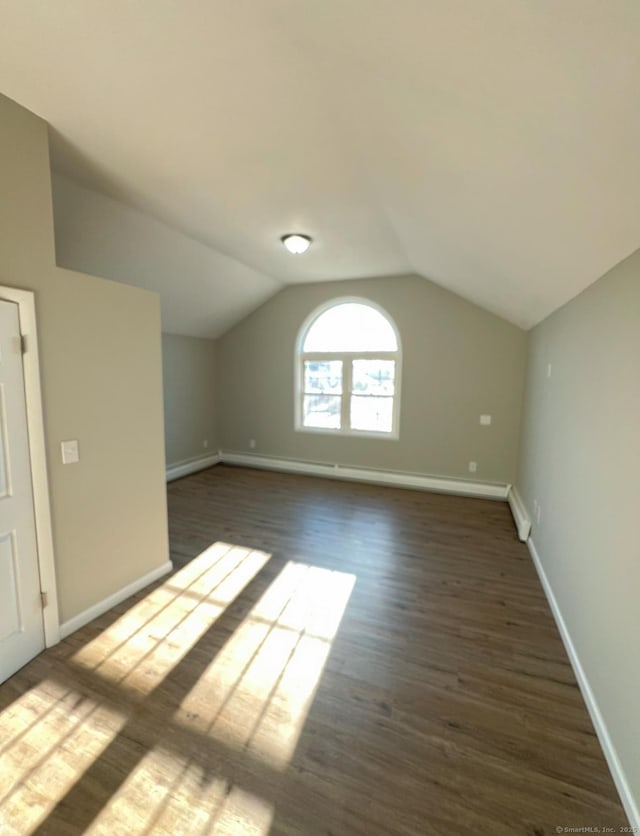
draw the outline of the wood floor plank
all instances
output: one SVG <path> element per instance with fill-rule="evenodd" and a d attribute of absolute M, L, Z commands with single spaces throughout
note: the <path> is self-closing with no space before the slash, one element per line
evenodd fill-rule
<path fill-rule="evenodd" d="M 0 834 L 9 834 L 278 834 L 282 836 L 466 836 L 471 834 L 549 836 L 559 827 L 623 827 L 625 817 L 527 549 L 517 539 L 508 508 L 504 503 L 219 466 L 168 485 L 172 575 L 123 603 L 30 663 L 0 687 Z"/>

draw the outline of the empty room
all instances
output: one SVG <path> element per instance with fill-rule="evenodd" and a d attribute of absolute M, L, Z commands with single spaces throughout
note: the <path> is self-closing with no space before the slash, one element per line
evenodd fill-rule
<path fill-rule="evenodd" d="M 6 0 L 0 10 L 0 835 L 236 834 L 249 836 L 549 836 L 560 833 L 640 833 L 640 606 L 640 548 L 634 527 L 640 502 L 640 9 L 638 0 L 321 0 L 101 2 Z"/>

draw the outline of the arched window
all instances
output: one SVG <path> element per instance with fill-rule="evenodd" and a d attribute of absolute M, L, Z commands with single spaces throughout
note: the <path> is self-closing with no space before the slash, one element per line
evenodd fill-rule
<path fill-rule="evenodd" d="M 368 301 L 356 299 L 334 301 L 317 310 L 306 320 L 299 334 L 296 349 L 296 430 L 346 435 L 373 435 L 397 439 L 399 422 L 400 344 L 395 326 L 386 313 Z"/>

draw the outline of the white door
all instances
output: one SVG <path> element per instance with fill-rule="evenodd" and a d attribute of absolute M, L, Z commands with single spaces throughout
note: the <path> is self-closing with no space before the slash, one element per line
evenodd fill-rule
<path fill-rule="evenodd" d="M 34 512 L 18 307 L 16 303 L 0 300 L 0 682 L 4 681 L 43 649 L 45 645 Z"/>

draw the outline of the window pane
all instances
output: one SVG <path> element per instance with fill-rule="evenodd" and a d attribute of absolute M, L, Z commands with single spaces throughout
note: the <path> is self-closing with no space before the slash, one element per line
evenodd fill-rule
<path fill-rule="evenodd" d="M 341 394 L 342 390 L 342 361 L 305 361 L 304 366 L 304 392 L 309 393 Z"/>
<path fill-rule="evenodd" d="M 319 395 L 305 395 L 303 402 L 303 425 L 306 427 L 339 429 L 341 418 L 341 396 Z"/>
<path fill-rule="evenodd" d="M 340 303 L 321 313 L 310 327 L 304 339 L 303 352 L 351 352 L 396 351 L 398 347 L 395 332 L 388 319 L 374 307 L 360 303 Z"/>
<path fill-rule="evenodd" d="M 393 405 L 393 397 L 370 397 L 353 395 L 351 399 L 351 429 L 384 432 L 392 432 Z"/>
<path fill-rule="evenodd" d="M 383 395 L 394 395 L 395 360 L 353 360 L 353 369 L 352 390 L 354 394 Z"/>

